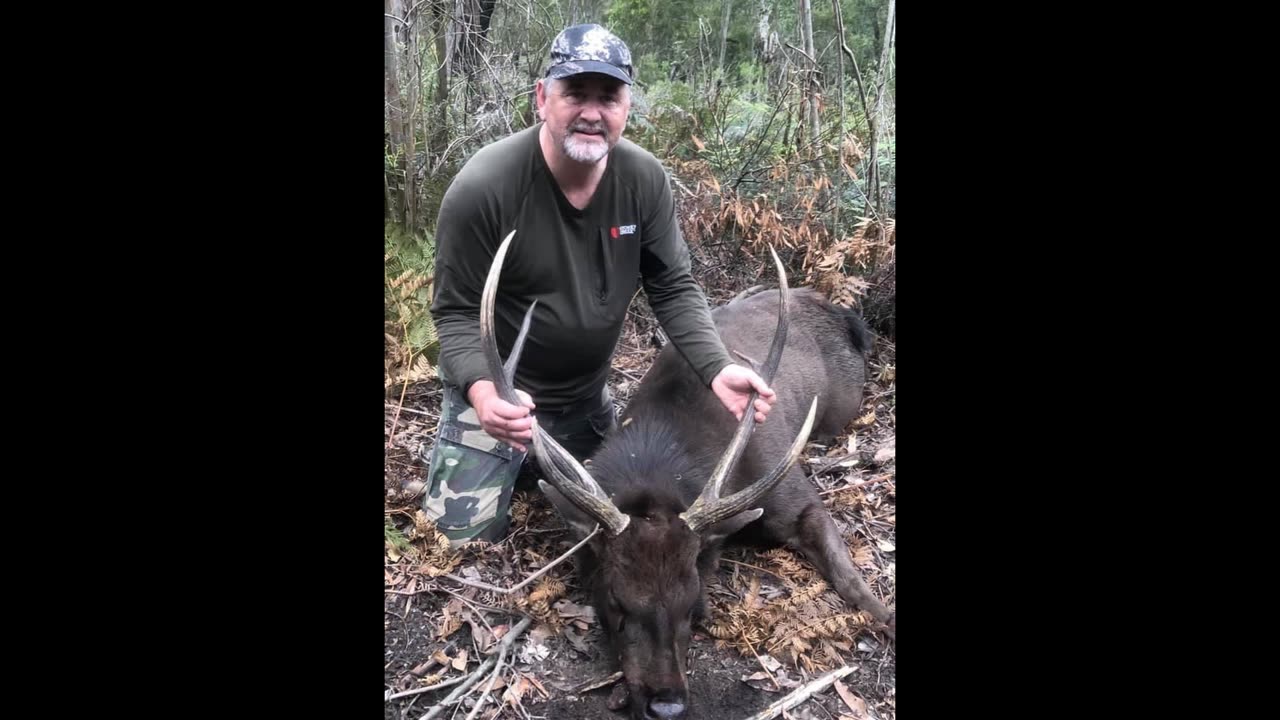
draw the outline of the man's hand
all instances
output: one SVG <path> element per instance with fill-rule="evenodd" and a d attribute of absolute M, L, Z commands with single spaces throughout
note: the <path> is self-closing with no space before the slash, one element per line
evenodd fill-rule
<path fill-rule="evenodd" d="M 490 435 L 509 444 L 514 448 L 522 452 L 526 451 L 525 443 L 532 441 L 532 428 L 535 419 L 530 413 L 536 407 L 526 392 L 517 389 L 516 393 L 524 403 L 520 405 L 513 405 L 503 400 L 498 394 L 493 381 L 479 380 L 472 384 L 467 394 L 470 404 L 476 411 L 483 429 Z"/>
<path fill-rule="evenodd" d="M 712 390 L 729 411 L 740 421 L 752 390 L 758 391 L 759 395 L 754 406 L 756 423 L 763 423 L 777 397 L 757 373 L 743 366 L 731 364 L 720 371 L 711 384 Z"/>

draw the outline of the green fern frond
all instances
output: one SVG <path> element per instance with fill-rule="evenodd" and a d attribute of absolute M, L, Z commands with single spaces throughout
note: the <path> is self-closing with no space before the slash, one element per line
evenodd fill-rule
<path fill-rule="evenodd" d="M 389 518 L 384 518 L 384 538 L 385 542 L 389 543 L 402 553 L 408 549 L 410 545 L 409 541 L 401 531 L 395 527 Z"/>

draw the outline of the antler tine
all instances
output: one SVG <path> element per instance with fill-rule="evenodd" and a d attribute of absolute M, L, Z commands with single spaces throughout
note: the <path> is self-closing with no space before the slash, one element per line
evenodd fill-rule
<path fill-rule="evenodd" d="M 699 497 L 681 516 L 692 528 L 698 517 L 718 501 L 723 483 L 737 465 L 754 429 L 754 405 L 759 393 L 753 391 L 750 395 L 746 408 L 730 443 L 717 465 Z M 771 384 L 780 362 L 786 339 L 789 317 L 788 286 L 785 269 L 771 245 L 770 251 L 776 266 L 779 280 L 779 317 L 770 349 L 761 375 L 766 384 Z"/>
<path fill-rule="evenodd" d="M 504 367 L 499 354 L 494 329 L 494 313 L 497 285 L 506 253 L 515 234 L 514 229 L 503 241 L 496 252 L 483 289 L 480 310 L 480 323 L 481 343 L 488 369 L 500 397 L 505 401 L 519 406 L 521 402 L 514 390 L 514 362 L 508 362 L 509 367 Z M 522 351 L 534 305 L 527 310 L 520 333 L 510 355 L 512 361 L 516 361 Z"/>
<path fill-rule="evenodd" d="M 534 300 L 530 305 L 525 314 L 518 334 L 510 354 L 504 366 L 504 375 L 508 383 L 514 386 L 514 375 L 531 323 L 532 316 L 538 300 Z"/>
<path fill-rule="evenodd" d="M 691 530 L 698 532 L 719 522 L 752 507 L 778 484 L 803 452 L 814 423 L 818 397 L 814 396 L 806 420 L 788 452 L 770 473 L 746 488 L 728 497 L 710 504 L 700 512 L 686 520 Z"/>
<path fill-rule="evenodd" d="M 601 497 L 572 479 L 560 467 L 567 466 L 578 478 L 590 481 L 590 487 L 603 496 L 603 492 L 580 464 L 548 434 L 540 428 L 535 428 L 533 439 L 535 458 L 550 483 L 575 505 L 616 536 L 628 526 L 631 517 L 621 512 L 607 497 Z"/>
<path fill-rule="evenodd" d="M 621 532 L 629 524 L 630 517 L 620 512 L 581 464 L 538 425 L 535 420 L 533 439 L 536 460 L 553 485 L 572 502 L 615 535 Z M 505 367 L 500 359 L 494 331 L 494 311 L 497 287 L 505 257 L 515 233 L 513 230 L 503 241 L 496 252 L 483 290 L 480 312 L 481 342 L 488 369 L 500 397 L 509 403 L 519 405 L 520 401 L 514 390 L 514 372 L 525 341 L 535 303 L 526 311 L 521 329 Z"/>

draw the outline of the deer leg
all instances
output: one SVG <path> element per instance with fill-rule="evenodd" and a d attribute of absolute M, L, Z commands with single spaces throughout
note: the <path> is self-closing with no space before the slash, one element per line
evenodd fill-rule
<path fill-rule="evenodd" d="M 896 618 L 872 592 L 860 573 L 851 561 L 846 543 L 840 535 L 831 517 L 820 503 L 814 503 L 803 509 L 796 521 L 796 530 L 793 535 L 792 547 L 801 552 L 834 587 L 839 595 L 848 603 L 868 612 L 878 621 L 886 624 L 889 637 L 893 638 L 896 630 Z"/>

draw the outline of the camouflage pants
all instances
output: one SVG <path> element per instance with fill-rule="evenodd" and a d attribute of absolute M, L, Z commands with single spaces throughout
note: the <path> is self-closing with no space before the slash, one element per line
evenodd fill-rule
<path fill-rule="evenodd" d="M 509 524 L 509 504 L 519 473 L 528 453 L 519 451 L 487 434 L 481 427 L 477 415 L 460 388 L 445 381 L 440 425 L 429 459 L 428 492 L 423 502 L 424 512 L 450 540 L 454 547 L 473 540 L 497 541 L 506 535 Z M 592 454 L 615 423 L 615 413 L 607 387 L 595 401 L 554 413 L 535 412 L 539 425 L 581 462 Z"/>

